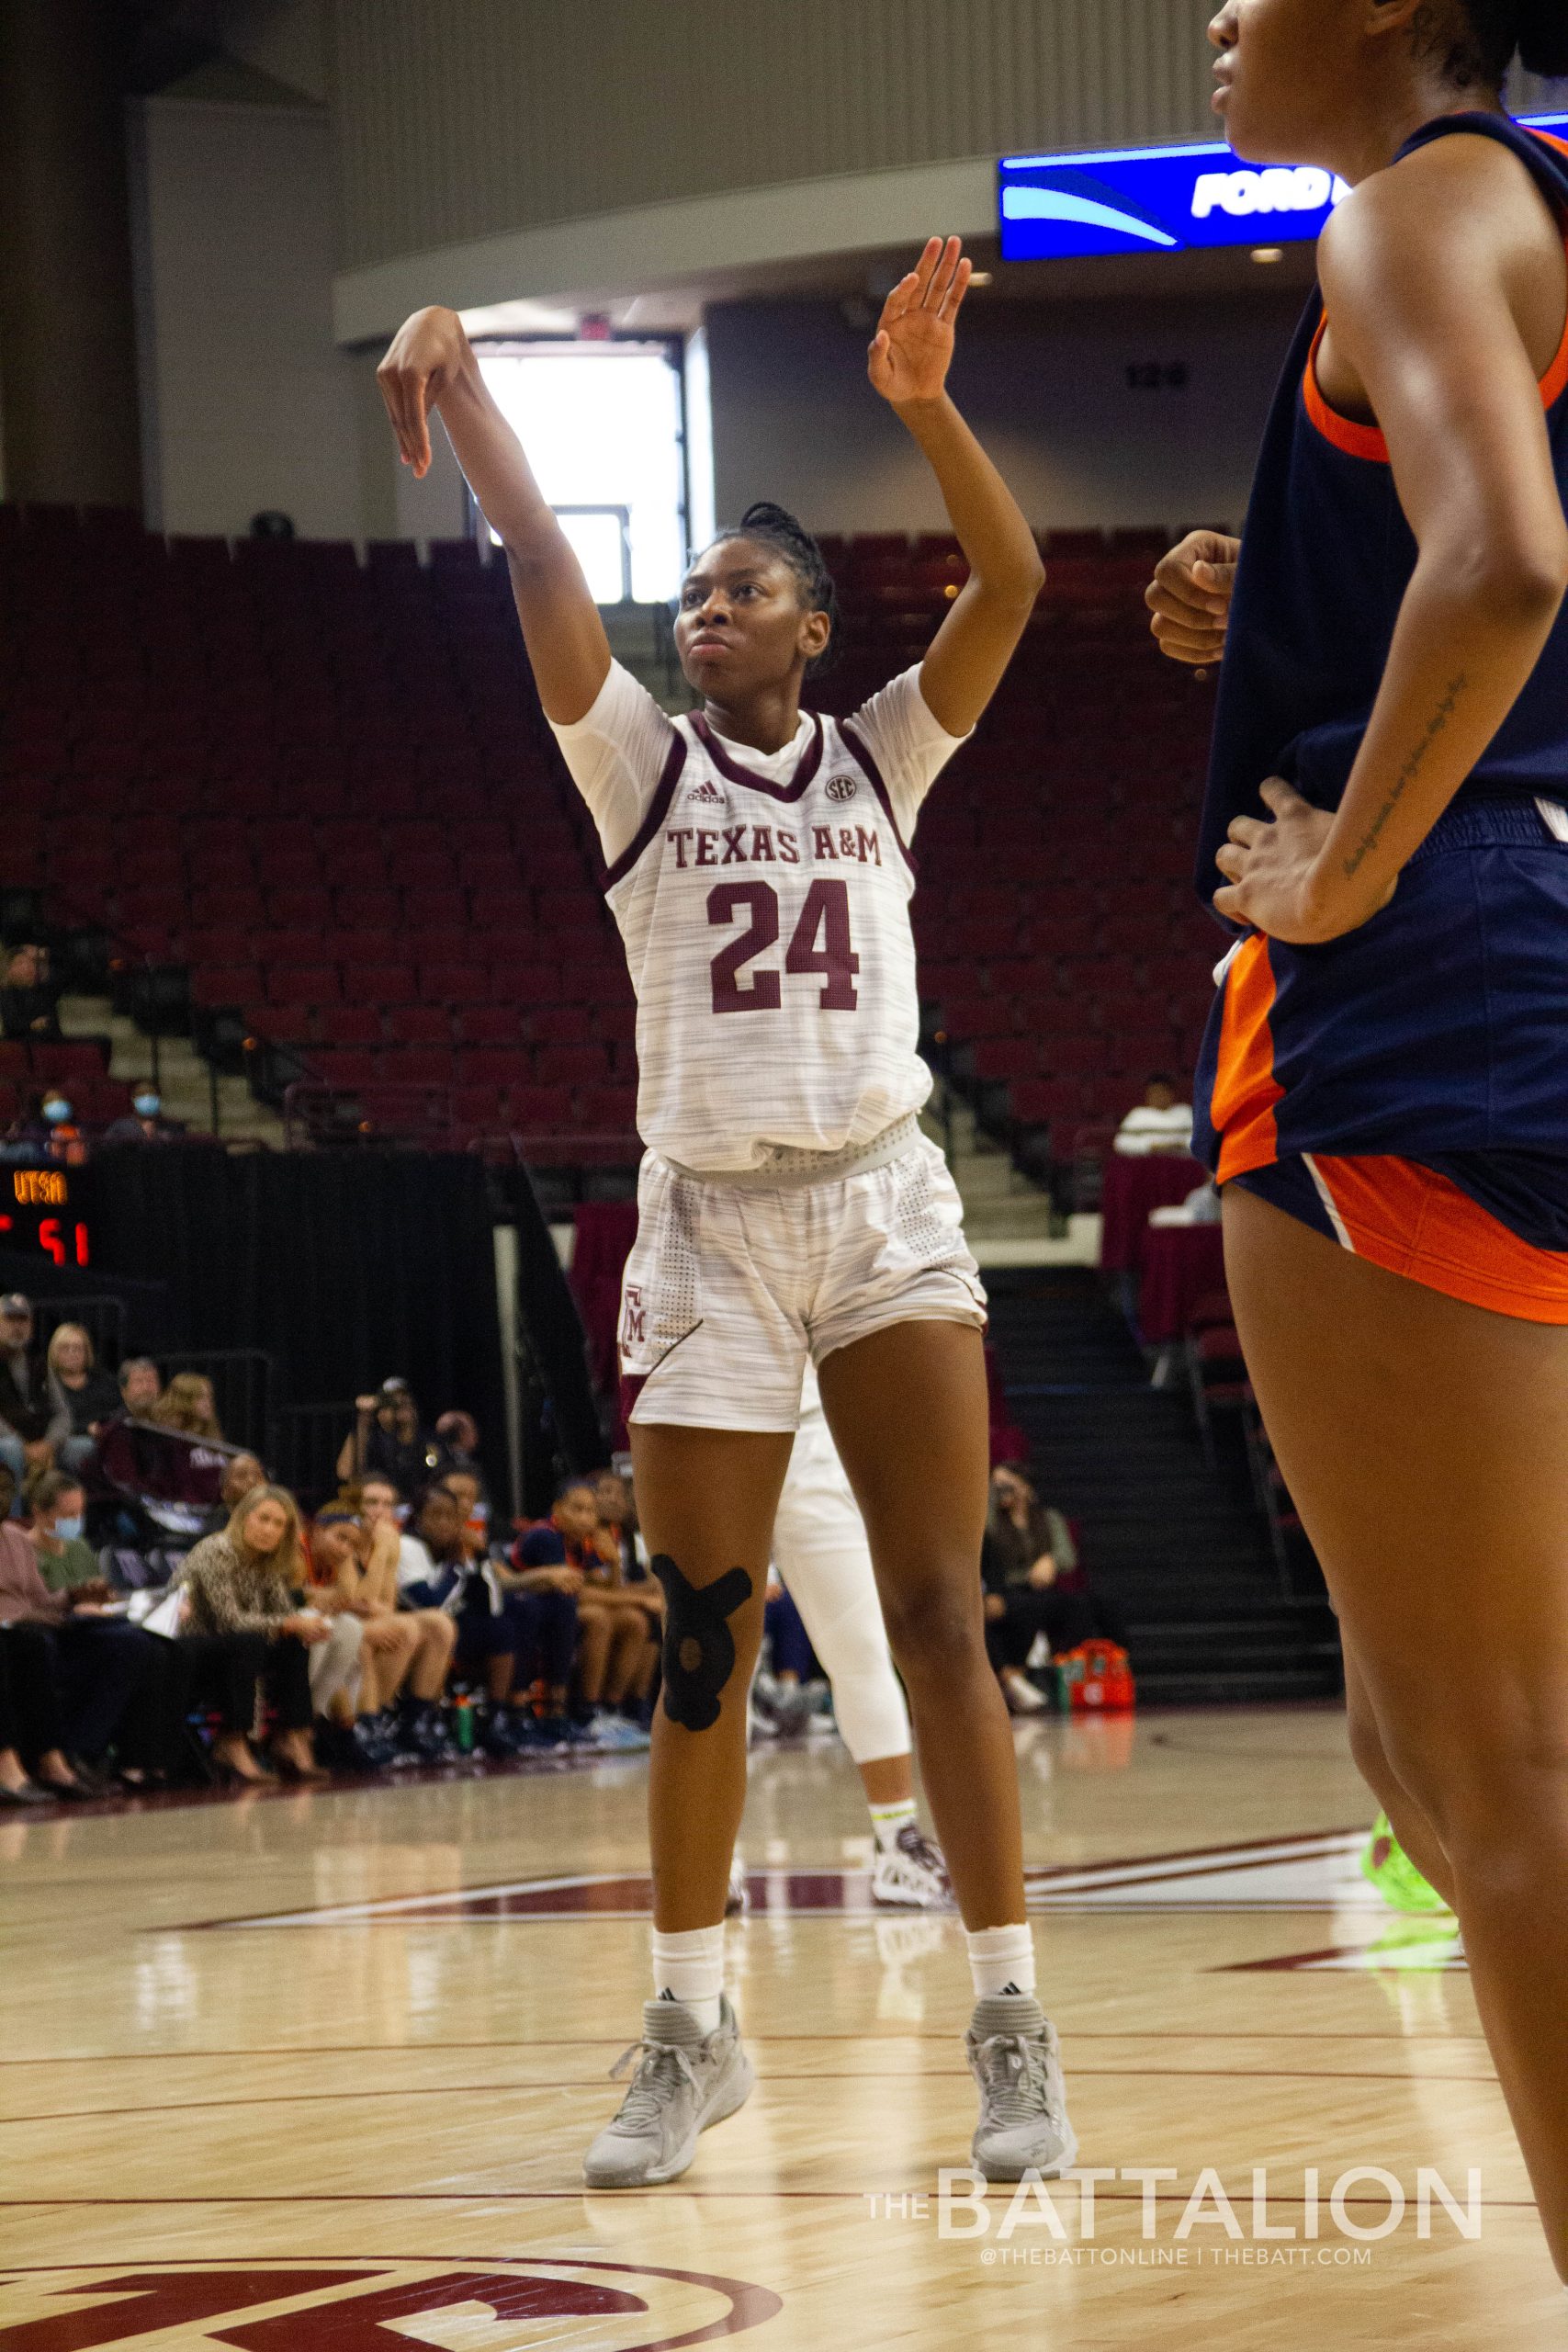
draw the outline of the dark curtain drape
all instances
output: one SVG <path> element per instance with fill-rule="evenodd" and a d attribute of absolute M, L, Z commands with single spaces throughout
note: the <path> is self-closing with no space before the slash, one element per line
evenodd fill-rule
<path fill-rule="evenodd" d="M 96 1269 L 167 1285 L 170 1343 L 195 1349 L 262 1348 L 277 1361 L 286 1399 L 295 1405 L 348 1399 L 396 1373 L 409 1380 L 429 1423 L 444 1409 L 461 1406 L 479 1419 L 492 1492 L 509 1488 L 491 1204 L 485 1170 L 477 1159 L 453 1155 L 345 1153 L 242 1155 L 131 1147 L 99 1156 L 94 1166 Z"/>
<path fill-rule="evenodd" d="M 546 1510 L 555 1482 L 561 1475 L 589 1470 L 604 1463 L 609 1453 L 591 1379 L 583 1325 L 540 1204 L 526 1171 L 517 1168 L 502 1177 L 505 1199 L 517 1227 L 519 1313 L 525 1353 L 522 1369 L 525 1388 L 535 1391 L 535 1410 L 525 1409 L 525 1480 L 530 1510 Z"/>

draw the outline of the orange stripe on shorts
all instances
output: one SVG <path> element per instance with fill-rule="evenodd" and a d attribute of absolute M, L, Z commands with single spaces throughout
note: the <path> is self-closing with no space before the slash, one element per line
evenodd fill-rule
<path fill-rule="evenodd" d="M 1543 1250 L 1524 1240 L 1445 1176 L 1397 1156 L 1339 1158 L 1314 1153 L 1311 1161 L 1332 1201 L 1356 1255 L 1444 1295 L 1509 1317 L 1548 1324 L 1568 1324 L 1568 1253 Z"/>
<path fill-rule="evenodd" d="M 1216 1178 L 1219 1183 L 1272 1163 L 1279 1158 L 1275 1108 L 1285 1091 L 1274 1076 L 1271 1018 L 1277 990 L 1266 936 L 1257 933 L 1243 943 L 1226 974 L 1216 1074 L 1211 1103 L 1211 1121 L 1223 1141 Z"/>

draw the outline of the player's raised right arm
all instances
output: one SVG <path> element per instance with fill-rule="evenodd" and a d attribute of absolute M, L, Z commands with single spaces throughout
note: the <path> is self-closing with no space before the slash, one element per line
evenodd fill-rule
<path fill-rule="evenodd" d="M 439 413 L 457 460 L 481 511 L 503 543 L 524 637 L 546 715 L 555 725 L 573 726 L 591 710 L 611 669 L 612 655 L 602 620 L 575 553 L 538 487 L 525 451 L 485 385 L 473 350 L 457 312 L 435 306 L 415 312 L 400 330 L 377 374 L 404 463 L 423 479 L 431 462 L 429 417 Z"/>

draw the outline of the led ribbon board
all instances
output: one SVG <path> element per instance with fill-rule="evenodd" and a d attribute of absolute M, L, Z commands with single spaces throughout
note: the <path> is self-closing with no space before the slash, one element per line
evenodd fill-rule
<path fill-rule="evenodd" d="M 1003 159 L 999 166 L 1001 258 L 1010 262 L 1315 241 L 1347 185 L 1316 166 L 1247 166 L 1224 143 Z M 1568 114 L 1520 118 L 1527 127 L 1561 132 L 1568 128 Z"/>

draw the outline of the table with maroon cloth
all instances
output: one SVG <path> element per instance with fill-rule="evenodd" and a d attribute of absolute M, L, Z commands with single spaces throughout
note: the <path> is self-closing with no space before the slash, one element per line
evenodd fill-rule
<path fill-rule="evenodd" d="M 1222 1231 L 1218 1224 L 1147 1227 L 1144 1242 L 1137 1318 L 1145 1341 L 1153 1347 L 1183 1338 L 1191 1311 L 1203 1295 L 1225 1290 Z"/>
<path fill-rule="evenodd" d="M 1104 1163 L 1100 1267 L 1105 1272 L 1141 1273 L 1151 1210 L 1179 1204 L 1207 1180 L 1205 1168 L 1185 1153 L 1123 1154 L 1111 1151 Z"/>

